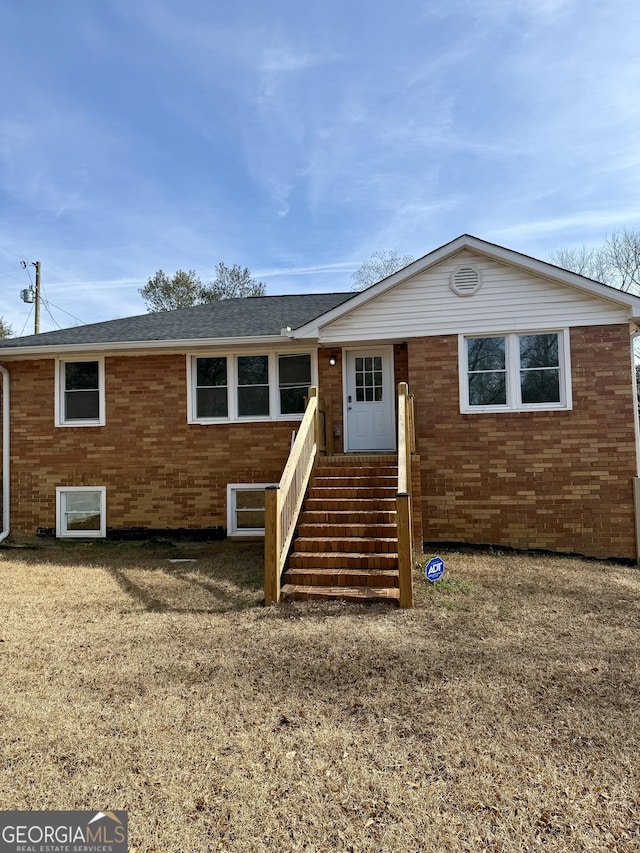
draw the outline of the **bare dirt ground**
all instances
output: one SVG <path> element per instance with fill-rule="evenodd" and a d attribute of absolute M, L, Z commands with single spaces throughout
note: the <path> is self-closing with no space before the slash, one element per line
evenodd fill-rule
<path fill-rule="evenodd" d="M 296 604 L 262 608 L 262 546 L 221 542 L 208 545 L 53 545 L 35 550 L 0 549 L 0 809 L 126 809 L 132 852 L 243 851 L 617 851 L 640 851 L 640 572 L 635 568 L 570 558 L 463 551 L 443 553 L 447 568 L 443 580 L 432 587 L 416 572 L 416 609 L 403 612 L 386 605 Z"/>

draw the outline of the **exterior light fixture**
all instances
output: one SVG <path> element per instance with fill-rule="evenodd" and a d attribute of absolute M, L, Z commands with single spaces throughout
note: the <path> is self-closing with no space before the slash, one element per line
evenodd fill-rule
<path fill-rule="evenodd" d="M 335 366 L 337 361 L 336 356 L 335 354 L 331 354 L 329 360 L 329 365 L 331 366 Z"/>

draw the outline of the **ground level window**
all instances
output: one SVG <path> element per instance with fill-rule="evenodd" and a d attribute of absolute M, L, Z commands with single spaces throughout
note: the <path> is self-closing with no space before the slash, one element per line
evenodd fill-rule
<path fill-rule="evenodd" d="M 106 487 L 56 487 L 56 537 L 106 537 Z"/>
<path fill-rule="evenodd" d="M 265 515 L 265 490 L 269 484 L 227 484 L 227 536 L 251 536 L 264 535 Z"/>

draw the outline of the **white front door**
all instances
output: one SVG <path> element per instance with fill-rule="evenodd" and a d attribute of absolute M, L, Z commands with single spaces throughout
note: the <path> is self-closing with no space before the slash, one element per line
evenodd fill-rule
<path fill-rule="evenodd" d="M 393 348 L 384 346 L 373 349 L 348 350 L 346 354 L 345 397 L 345 451 L 395 451 L 395 404 L 393 382 Z"/>

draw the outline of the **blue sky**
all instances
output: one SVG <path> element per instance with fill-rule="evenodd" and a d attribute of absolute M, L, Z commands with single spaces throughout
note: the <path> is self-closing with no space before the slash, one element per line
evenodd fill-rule
<path fill-rule="evenodd" d="M 42 330 L 140 313 L 146 309 L 137 291 L 156 270 L 195 269 L 206 282 L 218 261 L 248 266 L 272 294 L 351 289 L 353 270 L 376 250 L 392 249 L 418 257 L 465 232 L 544 259 L 556 247 L 597 244 L 616 227 L 640 228 L 640 4 L 633 0 L 398 0 L 394 3 L 326 0 L 321 3 L 200 0 L 60 0 L 56 3 L 3 0 L 0 9 L 0 310 L 18 334 L 32 332 L 33 320 L 18 293 L 30 280 L 18 261 L 42 261 L 44 292 L 54 318 L 43 310 Z"/>

